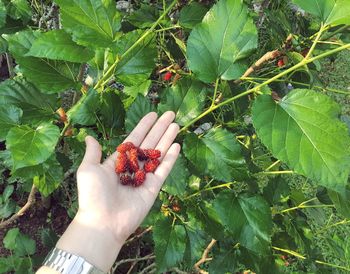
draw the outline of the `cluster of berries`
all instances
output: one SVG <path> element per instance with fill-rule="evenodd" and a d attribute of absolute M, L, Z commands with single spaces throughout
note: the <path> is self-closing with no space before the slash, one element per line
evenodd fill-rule
<path fill-rule="evenodd" d="M 119 152 L 116 163 L 115 169 L 116 173 L 120 175 L 120 180 L 123 185 L 131 185 L 136 187 L 142 185 L 146 177 L 146 173 L 150 172 L 154 172 L 160 163 L 158 159 L 161 155 L 161 151 L 154 149 L 142 149 L 136 146 L 130 142 L 126 142 L 118 146 L 116 150 Z M 145 161 L 143 168 L 144 169 L 140 169 L 138 161 Z"/>

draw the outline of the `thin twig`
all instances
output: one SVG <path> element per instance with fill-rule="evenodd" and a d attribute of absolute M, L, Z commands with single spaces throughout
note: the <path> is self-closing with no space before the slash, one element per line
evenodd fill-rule
<path fill-rule="evenodd" d="M 170 271 L 180 274 L 189 274 L 190 272 L 183 271 L 176 267 L 175 267 L 171 269 L 170 270 Z"/>
<path fill-rule="evenodd" d="M 241 78 L 243 78 L 247 77 L 252 73 L 255 71 L 265 63 L 278 57 L 282 54 L 281 53 L 279 50 L 275 50 L 266 53 L 250 67 L 248 68 L 242 76 Z M 234 82 L 237 84 L 239 83 L 243 80 L 239 79 Z"/>
<path fill-rule="evenodd" d="M 145 230 L 129 239 L 124 243 L 124 245 L 128 245 L 129 244 L 135 240 L 142 237 L 145 234 L 152 230 L 152 226 L 149 227 L 145 229 Z"/>
<path fill-rule="evenodd" d="M 201 270 L 199 266 L 205 262 L 207 261 L 209 252 L 210 252 L 214 245 L 216 244 L 217 240 L 213 239 L 211 241 L 204 251 L 200 260 L 195 263 L 194 268 L 197 273 L 204 274 L 208 274 L 208 272 Z"/>
<path fill-rule="evenodd" d="M 146 267 L 140 272 L 139 273 L 139 274 L 152 273 L 153 273 L 155 268 L 156 268 L 156 263 L 153 263 L 151 264 Z"/>
<path fill-rule="evenodd" d="M 35 203 L 35 195 L 37 190 L 35 186 L 33 184 L 30 192 L 26 203 L 18 212 L 13 215 L 8 219 L 0 223 L 0 229 L 2 229 L 9 225 L 19 218 L 20 216 L 24 215 L 29 208 Z"/>
<path fill-rule="evenodd" d="M 113 269 L 114 272 L 120 265 L 127 263 L 133 262 L 137 262 L 153 259 L 155 258 L 155 255 L 152 253 L 144 257 L 140 257 L 128 259 L 124 259 L 117 262 L 115 264 L 112 269 Z"/>

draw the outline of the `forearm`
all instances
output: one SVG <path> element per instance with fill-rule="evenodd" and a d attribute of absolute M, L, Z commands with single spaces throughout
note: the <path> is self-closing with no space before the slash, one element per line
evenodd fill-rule
<path fill-rule="evenodd" d="M 109 271 L 115 260 L 123 244 L 123 240 L 117 239 L 110 229 L 104 225 L 105 222 L 92 221 L 78 213 L 57 243 L 56 247 L 68 252 L 82 257 L 88 262 L 101 270 L 105 272 Z M 41 267 L 37 273 L 41 274 L 44 273 L 59 273 L 46 267 Z"/>

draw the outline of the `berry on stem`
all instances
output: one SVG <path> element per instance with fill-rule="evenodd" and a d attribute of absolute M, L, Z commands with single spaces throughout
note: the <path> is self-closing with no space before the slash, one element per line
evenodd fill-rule
<path fill-rule="evenodd" d="M 168 72 L 165 73 L 163 77 L 163 80 L 166 81 L 170 81 L 172 76 L 172 73 L 168 71 Z"/>

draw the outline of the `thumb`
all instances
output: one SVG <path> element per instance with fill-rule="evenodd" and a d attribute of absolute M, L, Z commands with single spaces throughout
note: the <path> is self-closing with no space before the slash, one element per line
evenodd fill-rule
<path fill-rule="evenodd" d="M 101 160 L 102 154 L 101 147 L 97 140 L 95 140 L 92 136 L 88 136 L 85 138 L 86 148 L 85 154 L 83 159 L 82 164 L 99 164 Z"/>

